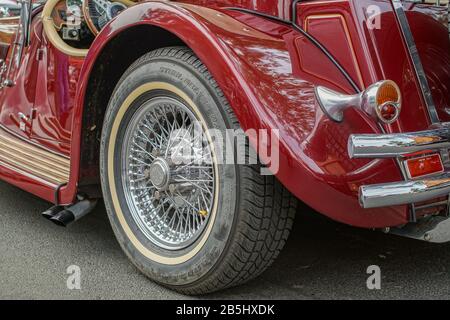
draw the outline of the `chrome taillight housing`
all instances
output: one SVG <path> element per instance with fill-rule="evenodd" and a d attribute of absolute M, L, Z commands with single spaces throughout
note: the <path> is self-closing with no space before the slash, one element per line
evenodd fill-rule
<path fill-rule="evenodd" d="M 394 81 L 388 80 L 383 80 L 372 85 L 359 94 L 353 95 L 345 95 L 321 86 L 316 87 L 316 96 L 323 111 L 333 120 L 339 122 L 343 121 L 343 112 L 346 108 L 353 107 L 359 108 L 371 116 L 384 123 L 390 124 L 396 121 L 400 115 L 402 104 L 402 99 L 400 89 Z"/>
<path fill-rule="evenodd" d="M 385 80 L 376 83 L 371 86 L 361 94 L 361 108 L 367 113 L 378 118 L 381 122 L 389 124 L 394 122 L 398 119 L 401 110 L 402 100 L 400 90 L 396 83 L 390 80 Z"/>

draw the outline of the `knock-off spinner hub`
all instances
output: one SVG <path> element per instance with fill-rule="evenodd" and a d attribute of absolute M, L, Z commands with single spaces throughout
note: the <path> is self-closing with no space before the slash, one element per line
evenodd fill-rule
<path fill-rule="evenodd" d="M 174 98 L 158 95 L 145 102 L 138 108 L 125 129 L 124 141 L 121 153 L 122 172 L 127 174 L 123 176 L 123 189 L 126 201 L 133 219 L 145 237 L 159 247 L 169 250 L 178 250 L 187 248 L 197 240 L 208 225 L 216 203 L 216 188 L 217 178 L 214 164 L 209 161 L 214 157 L 207 140 L 201 140 L 201 146 L 202 152 L 183 159 L 183 163 L 174 162 L 174 157 L 178 157 L 178 152 L 185 151 L 184 143 L 190 141 L 191 136 L 185 135 L 180 136 L 180 128 L 190 132 L 195 132 L 195 124 L 198 120 L 190 108 Z M 184 160 L 190 161 L 184 164 Z"/>
<path fill-rule="evenodd" d="M 170 179 L 170 168 L 166 160 L 165 160 L 161 158 L 156 158 L 150 166 L 149 171 L 149 178 L 152 183 L 156 188 L 160 190 L 164 190 L 168 187 Z"/>

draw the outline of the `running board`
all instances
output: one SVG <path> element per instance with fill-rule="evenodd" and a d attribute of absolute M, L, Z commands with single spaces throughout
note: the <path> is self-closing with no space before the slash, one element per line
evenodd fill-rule
<path fill-rule="evenodd" d="M 15 168 L 19 171 L 27 173 L 51 184 L 57 186 L 67 183 L 69 181 L 70 171 L 70 160 L 65 157 L 46 150 L 25 141 L 11 134 L 0 128 L 0 162 L 7 164 L 10 167 Z"/>

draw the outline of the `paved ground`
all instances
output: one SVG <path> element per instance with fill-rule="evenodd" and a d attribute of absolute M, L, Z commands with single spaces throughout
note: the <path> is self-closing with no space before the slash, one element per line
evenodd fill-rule
<path fill-rule="evenodd" d="M 298 214 L 292 235 L 285 249 L 278 260 L 263 276 L 243 286 L 212 295 L 207 298 L 253 299 L 266 298 L 296 299 L 421 298 L 450 299 L 450 245 L 434 245 L 369 231 L 350 228 L 327 220 L 310 210 Z M 0 182 L 0 298 L 89 299 L 174 299 L 183 297 L 159 286 L 146 279 L 129 263 L 116 242 L 104 210 L 100 208 L 67 229 L 57 227 L 40 217 L 40 212 L 48 208 L 48 204 L 29 194 Z M 69 291 L 66 286 L 66 267 L 74 264 L 80 266 L 82 271 L 82 290 Z M 366 288 L 367 266 L 380 265 L 382 272 L 382 290 L 372 292 Z"/>

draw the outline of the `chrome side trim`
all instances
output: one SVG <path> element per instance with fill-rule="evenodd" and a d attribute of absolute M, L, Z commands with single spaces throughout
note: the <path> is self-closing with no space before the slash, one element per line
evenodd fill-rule
<path fill-rule="evenodd" d="M 348 153 L 351 158 L 391 158 L 405 155 L 421 151 L 450 148 L 450 127 L 444 125 L 442 128 L 431 130 L 409 133 L 389 134 L 371 134 L 351 135 L 348 142 Z"/>
<path fill-rule="evenodd" d="M 429 85 L 426 76 L 419 54 L 418 50 L 415 43 L 405 11 L 402 4 L 401 0 L 392 0 L 393 4 L 395 13 L 397 17 L 400 27 L 402 33 L 406 43 L 411 58 L 413 63 L 413 67 L 419 82 L 421 88 L 430 119 L 432 123 L 438 123 L 440 122 L 433 99 Z"/>
<path fill-rule="evenodd" d="M 52 188 L 55 186 L 54 183 L 52 183 L 48 181 L 35 176 L 31 174 L 30 173 L 18 168 L 0 160 L 0 167 L 3 167 L 14 172 L 22 175 L 39 182 L 43 184 Z"/>
<path fill-rule="evenodd" d="M 70 161 L 70 157 L 52 150 L 32 140 L 30 140 L 24 137 L 5 126 L 0 123 L 0 134 L 2 130 L 9 135 L 14 138 L 32 146 L 33 146 L 50 154 L 52 154 Z"/>
<path fill-rule="evenodd" d="M 70 174 L 70 160 L 67 159 L 44 150 L 21 140 L 0 129 L 0 162 L 6 163 L 17 171 L 22 171 L 26 172 L 30 175 L 45 181 L 48 183 L 56 186 L 68 182 Z"/>

